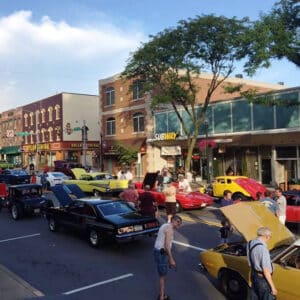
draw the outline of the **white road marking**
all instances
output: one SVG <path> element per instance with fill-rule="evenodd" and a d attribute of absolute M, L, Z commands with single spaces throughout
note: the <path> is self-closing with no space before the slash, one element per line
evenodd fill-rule
<path fill-rule="evenodd" d="M 177 241 L 174 240 L 173 243 L 178 245 L 186 247 L 200 251 L 206 251 L 207 249 L 202 248 L 198 247 L 188 244 Z"/>
<path fill-rule="evenodd" d="M 98 286 L 102 285 L 116 281 L 127 278 L 133 276 L 132 272 L 124 275 L 110 279 L 100 282 L 96 283 L 83 287 L 76 289 L 63 293 L 63 295 L 68 295 L 72 294 L 88 289 Z"/>
<path fill-rule="evenodd" d="M 15 238 L 11 238 L 3 240 L 0 240 L 0 243 L 11 241 L 21 239 L 29 238 L 37 236 L 40 236 L 40 233 L 38 233 L 34 234 L 28 235 L 16 237 Z"/>

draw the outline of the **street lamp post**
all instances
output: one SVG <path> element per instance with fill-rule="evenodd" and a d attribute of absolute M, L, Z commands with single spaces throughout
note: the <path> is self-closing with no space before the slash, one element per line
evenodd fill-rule
<path fill-rule="evenodd" d="M 86 121 L 84 120 L 83 119 L 82 136 L 82 140 L 83 144 L 82 142 L 83 158 L 83 163 L 85 170 L 87 166 L 86 152 L 87 150 L 87 131 L 89 130 L 87 126 L 86 125 Z"/>
<path fill-rule="evenodd" d="M 208 147 L 208 128 L 209 124 L 207 119 L 204 120 L 205 134 L 205 151 L 206 163 L 207 179 L 207 184 L 210 184 L 210 169 L 209 165 L 210 163 Z"/>
<path fill-rule="evenodd" d="M 104 167 L 103 158 L 103 136 L 101 132 L 100 131 L 99 147 L 99 167 L 101 172 L 103 172 Z"/>

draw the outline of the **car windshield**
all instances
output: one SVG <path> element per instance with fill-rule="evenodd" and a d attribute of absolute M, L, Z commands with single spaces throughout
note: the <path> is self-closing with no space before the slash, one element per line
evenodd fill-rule
<path fill-rule="evenodd" d="M 28 189 L 16 189 L 15 194 L 16 192 L 16 196 L 29 196 L 40 195 L 41 191 L 41 189 L 39 188 L 32 188 Z"/>
<path fill-rule="evenodd" d="M 99 180 L 109 179 L 113 179 L 113 176 L 110 174 L 98 174 L 100 175 L 96 175 L 94 178 L 94 179 Z"/>
<path fill-rule="evenodd" d="M 63 173 L 51 173 L 52 176 L 55 177 L 59 178 L 60 177 L 65 177 L 67 176 Z"/>
<path fill-rule="evenodd" d="M 26 171 L 22 170 L 12 170 L 9 172 L 13 175 L 28 175 Z"/>
<path fill-rule="evenodd" d="M 113 201 L 115 202 L 111 202 L 97 205 L 97 209 L 105 216 L 116 215 L 127 213 L 129 213 L 133 211 L 133 209 L 129 207 L 126 203 L 124 203 L 117 201 Z"/>

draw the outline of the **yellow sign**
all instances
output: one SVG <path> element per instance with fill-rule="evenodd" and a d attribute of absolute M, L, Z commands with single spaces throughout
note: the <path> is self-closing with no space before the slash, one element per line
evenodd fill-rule
<path fill-rule="evenodd" d="M 156 134 L 154 136 L 155 140 L 175 140 L 177 136 L 177 133 L 175 132 L 170 132 L 166 133 Z"/>

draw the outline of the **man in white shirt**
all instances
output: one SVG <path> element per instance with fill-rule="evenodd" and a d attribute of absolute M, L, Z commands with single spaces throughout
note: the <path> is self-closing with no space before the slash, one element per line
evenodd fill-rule
<path fill-rule="evenodd" d="M 279 213 L 278 218 L 279 216 L 279 221 L 284 225 L 285 225 L 286 217 L 286 205 L 287 205 L 285 196 L 282 193 L 282 189 L 280 188 L 276 188 L 275 191 L 275 199 L 278 205 L 279 209 Z"/>
<path fill-rule="evenodd" d="M 165 294 L 165 288 L 166 276 L 168 272 L 168 268 L 176 268 L 176 263 L 173 257 L 171 249 L 174 236 L 174 229 L 178 229 L 182 223 L 182 219 L 178 215 L 174 215 L 171 219 L 171 223 L 167 223 L 163 224 L 160 228 L 155 242 L 154 249 L 154 258 L 156 263 L 159 276 L 159 295 L 158 300 L 166 300 L 170 298 Z"/>

